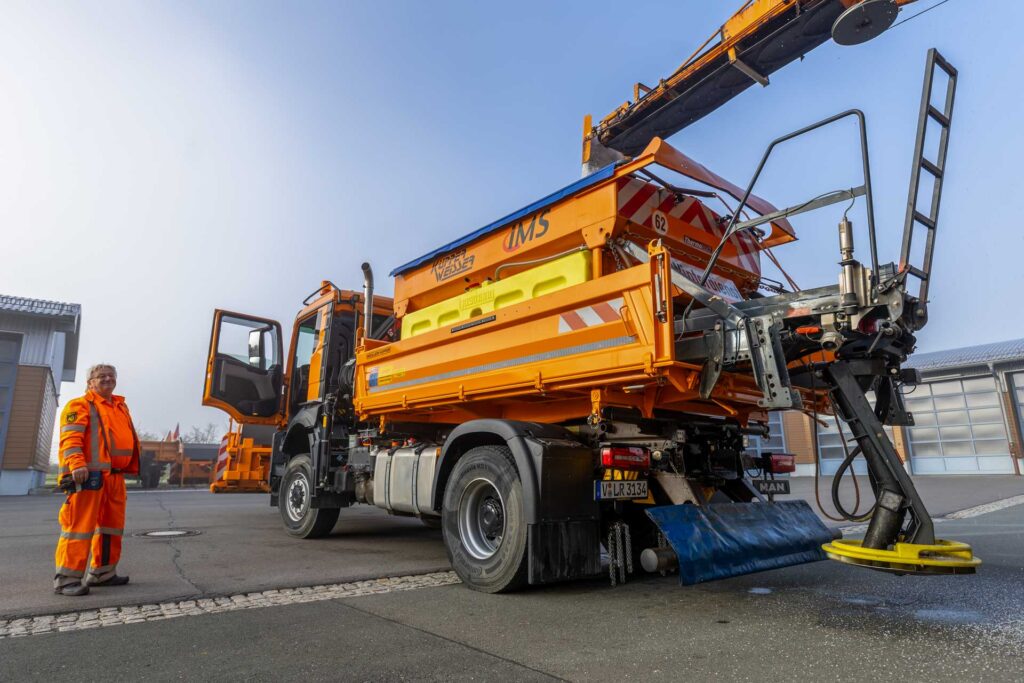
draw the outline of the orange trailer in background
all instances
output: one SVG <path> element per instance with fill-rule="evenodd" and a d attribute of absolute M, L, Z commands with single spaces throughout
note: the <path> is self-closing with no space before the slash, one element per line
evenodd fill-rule
<path fill-rule="evenodd" d="M 211 482 L 216 458 L 216 444 L 193 444 L 177 441 L 140 441 L 140 466 L 139 481 L 142 488 L 149 489 L 158 487 L 165 475 L 167 486 L 186 486 L 205 485 Z"/>
<path fill-rule="evenodd" d="M 270 491 L 269 482 L 269 466 L 271 451 L 272 428 L 236 423 L 232 421 L 220 445 L 210 490 L 213 493 L 266 493 Z"/>

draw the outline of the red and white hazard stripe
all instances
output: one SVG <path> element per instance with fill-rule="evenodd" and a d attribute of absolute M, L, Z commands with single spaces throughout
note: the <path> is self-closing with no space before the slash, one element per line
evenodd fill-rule
<path fill-rule="evenodd" d="M 620 320 L 620 310 L 624 303 L 622 297 L 611 300 L 580 308 L 561 314 L 559 319 L 558 332 L 560 334 Z"/>
<path fill-rule="evenodd" d="M 619 189 L 618 198 L 618 213 L 631 221 L 653 229 L 652 218 L 658 211 L 702 229 L 713 236 L 716 244 L 722 237 L 723 231 L 718 222 L 718 216 L 702 203 L 687 195 L 682 202 L 677 203 L 673 194 L 651 183 L 634 178 L 627 178 Z M 733 236 L 728 242 L 735 247 L 737 253 L 736 262 L 743 269 L 756 275 L 760 275 L 760 250 L 756 239 L 752 233 L 745 232 Z"/>
<path fill-rule="evenodd" d="M 222 439 L 218 452 L 218 456 L 215 468 L 215 480 L 219 480 L 223 475 L 227 464 L 228 456 L 228 447 L 229 435 L 227 433 Z"/>

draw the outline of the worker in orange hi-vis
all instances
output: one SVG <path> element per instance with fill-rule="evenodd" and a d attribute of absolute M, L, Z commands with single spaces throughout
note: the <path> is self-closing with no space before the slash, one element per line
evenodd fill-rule
<path fill-rule="evenodd" d="M 62 413 L 60 423 L 60 486 L 68 494 L 59 514 L 61 531 L 55 554 L 56 574 L 54 581 L 54 593 L 72 596 L 86 595 L 90 586 L 116 586 L 128 583 L 128 576 L 116 574 L 124 528 L 126 499 L 125 474 L 137 474 L 139 466 L 139 441 L 123 397 L 113 394 L 117 378 L 116 368 L 108 364 L 100 364 L 89 368 L 87 390 L 84 396 L 69 401 Z"/>

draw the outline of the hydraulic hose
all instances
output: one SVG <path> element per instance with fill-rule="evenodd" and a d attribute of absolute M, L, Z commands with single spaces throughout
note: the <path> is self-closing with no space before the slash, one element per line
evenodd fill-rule
<path fill-rule="evenodd" d="M 819 420 L 816 400 L 812 405 L 814 425 L 812 427 L 812 444 L 815 460 L 814 486 L 816 503 L 822 515 L 829 520 L 837 522 L 850 521 L 865 521 L 848 513 L 839 503 L 838 488 L 843 474 L 860 451 L 859 445 L 853 452 L 848 451 L 845 438 L 837 416 L 836 422 L 840 437 L 846 456 L 833 478 L 832 487 L 832 502 L 841 516 L 837 517 L 828 513 L 824 507 L 820 496 L 821 462 L 818 429 Z M 855 472 L 850 468 L 855 490 L 854 512 L 855 516 L 860 506 L 860 496 L 859 485 Z M 816 379 L 813 368 L 805 363 L 804 366 L 810 374 L 812 391 L 817 394 Z M 870 517 L 870 510 L 866 515 Z"/>
<path fill-rule="evenodd" d="M 842 517 L 848 521 L 859 522 L 867 521 L 871 516 L 874 510 L 874 505 L 863 515 L 857 515 L 860 504 L 859 487 L 857 483 L 856 474 L 851 468 L 853 461 L 861 451 L 860 445 L 851 451 L 847 449 L 844 441 L 844 448 L 846 455 L 833 478 L 831 489 L 832 504 Z M 855 485 L 857 493 L 854 512 L 850 513 L 842 505 L 839 495 L 839 488 L 842 477 L 847 469 L 850 469 Z"/>

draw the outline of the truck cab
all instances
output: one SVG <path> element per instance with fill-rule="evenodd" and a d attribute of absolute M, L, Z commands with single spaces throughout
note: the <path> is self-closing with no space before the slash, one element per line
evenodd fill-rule
<path fill-rule="evenodd" d="M 352 374 L 356 346 L 362 342 L 365 326 L 364 295 L 325 283 L 306 298 L 293 324 L 286 354 L 279 322 L 258 316 L 217 309 L 214 313 L 202 404 L 223 410 L 235 421 L 243 425 L 266 425 L 275 427 L 270 470 L 271 505 L 281 506 L 286 528 L 294 535 L 306 537 L 328 533 L 337 517 L 339 508 L 350 503 L 334 490 L 333 474 L 339 464 L 330 458 L 331 447 L 345 444 L 356 428 L 351 408 Z M 398 332 L 392 314 L 393 300 L 374 295 L 370 335 L 381 340 L 392 340 Z M 299 464 L 292 467 L 299 472 L 281 504 L 282 482 L 289 466 L 296 459 Z"/>

